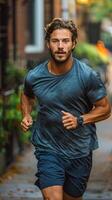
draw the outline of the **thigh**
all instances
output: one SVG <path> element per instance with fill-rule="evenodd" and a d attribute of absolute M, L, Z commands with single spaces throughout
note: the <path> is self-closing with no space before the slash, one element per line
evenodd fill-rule
<path fill-rule="evenodd" d="M 78 197 L 82 198 L 81 197 L 84 193 L 86 189 L 88 180 L 90 175 L 92 164 L 92 154 L 91 152 L 88 156 L 81 158 L 75 159 L 71 161 L 71 165 L 66 169 L 66 173 L 65 175 L 66 177 L 64 185 L 64 189 L 65 193 L 71 196 L 71 197 L 80 198 Z"/>
<path fill-rule="evenodd" d="M 37 176 L 37 180 L 35 184 L 40 188 L 40 190 L 44 191 L 48 190 L 46 191 L 51 191 L 50 187 L 51 188 L 53 186 L 63 186 L 65 177 L 65 171 L 63 166 L 58 158 L 58 156 L 54 154 L 48 153 L 44 152 L 46 153 L 40 153 L 38 156 L 38 162 L 37 169 L 38 167 L 37 171 L 38 169 L 36 176 Z M 44 189 L 46 190 L 43 190 Z"/>

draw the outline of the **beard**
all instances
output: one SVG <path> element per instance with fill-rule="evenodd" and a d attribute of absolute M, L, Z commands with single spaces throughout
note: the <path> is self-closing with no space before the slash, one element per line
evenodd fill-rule
<path fill-rule="evenodd" d="M 64 55 L 64 59 L 62 56 L 59 56 L 59 52 L 57 52 L 53 53 L 51 50 L 51 48 L 49 51 L 52 59 L 53 59 L 55 63 L 59 65 L 60 63 L 60 65 L 67 62 L 71 56 L 72 55 L 72 51 L 67 52 L 69 53 L 63 52 L 62 51 L 62 55 Z M 60 50 L 60 52 L 61 52 L 61 51 Z"/>

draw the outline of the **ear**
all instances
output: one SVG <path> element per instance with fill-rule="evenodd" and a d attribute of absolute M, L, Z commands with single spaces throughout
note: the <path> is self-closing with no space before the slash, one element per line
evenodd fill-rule
<path fill-rule="evenodd" d="M 72 51 L 74 49 L 76 45 L 75 41 L 73 41 L 72 47 Z"/>
<path fill-rule="evenodd" d="M 48 40 L 46 44 L 48 49 L 50 48 L 49 42 Z"/>

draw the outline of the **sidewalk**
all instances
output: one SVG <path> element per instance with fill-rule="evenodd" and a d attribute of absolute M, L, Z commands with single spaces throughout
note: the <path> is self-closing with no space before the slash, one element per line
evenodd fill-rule
<path fill-rule="evenodd" d="M 99 140 L 99 149 L 93 152 L 93 165 L 90 179 L 89 180 L 88 186 L 85 197 L 86 197 L 85 200 L 112 200 L 112 115 L 110 118 L 101 122 L 97 123 L 97 133 Z"/>
<path fill-rule="evenodd" d="M 22 155 L 17 157 L 16 162 L 12 165 L 10 169 L 7 170 L 7 171 L 1 179 L 0 177 L 0 200 L 42 200 L 42 198 L 41 194 L 39 190 L 34 184 L 35 180 L 36 166 L 36 162 L 35 157 L 33 154 L 33 149 L 32 147 L 28 149 L 27 149 L 25 153 Z"/>

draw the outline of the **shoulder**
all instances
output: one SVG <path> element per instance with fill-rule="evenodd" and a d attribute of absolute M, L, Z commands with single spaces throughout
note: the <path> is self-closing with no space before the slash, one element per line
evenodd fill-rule
<path fill-rule="evenodd" d="M 77 59 L 76 58 L 76 62 L 74 63 L 76 63 L 77 75 L 80 79 L 87 82 L 90 81 L 90 77 L 92 76 L 93 77 L 97 77 L 97 73 L 93 68 L 89 66 L 85 63 Z"/>
<path fill-rule="evenodd" d="M 77 59 L 76 60 L 76 64 L 77 76 L 80 83 L 81 83 L 83 87 L 87 89 L 89 86 L 92 87 L 92 85 L 102 84 L 102 83 L 101 79 L 99 75 L 93 68 L 82 62 Z"/>
<path fill-rule="evenodd" d="M 84 76 L 85 74 L 86 77 L 90 76 L 90 74 L 95 72 L 90 66 L 83 62 L 77 59 L 76 58 L 76 62 L 78 73 L 82 74 Z"/>
<path fill-rule="evenodd" d="M 47 61 L 44 62 L 38 65 L 29 71 L 26 76 L 26 80 L 31 83 L 32 83 L 39 77 L 44 73 L 46 67 Z"/>

